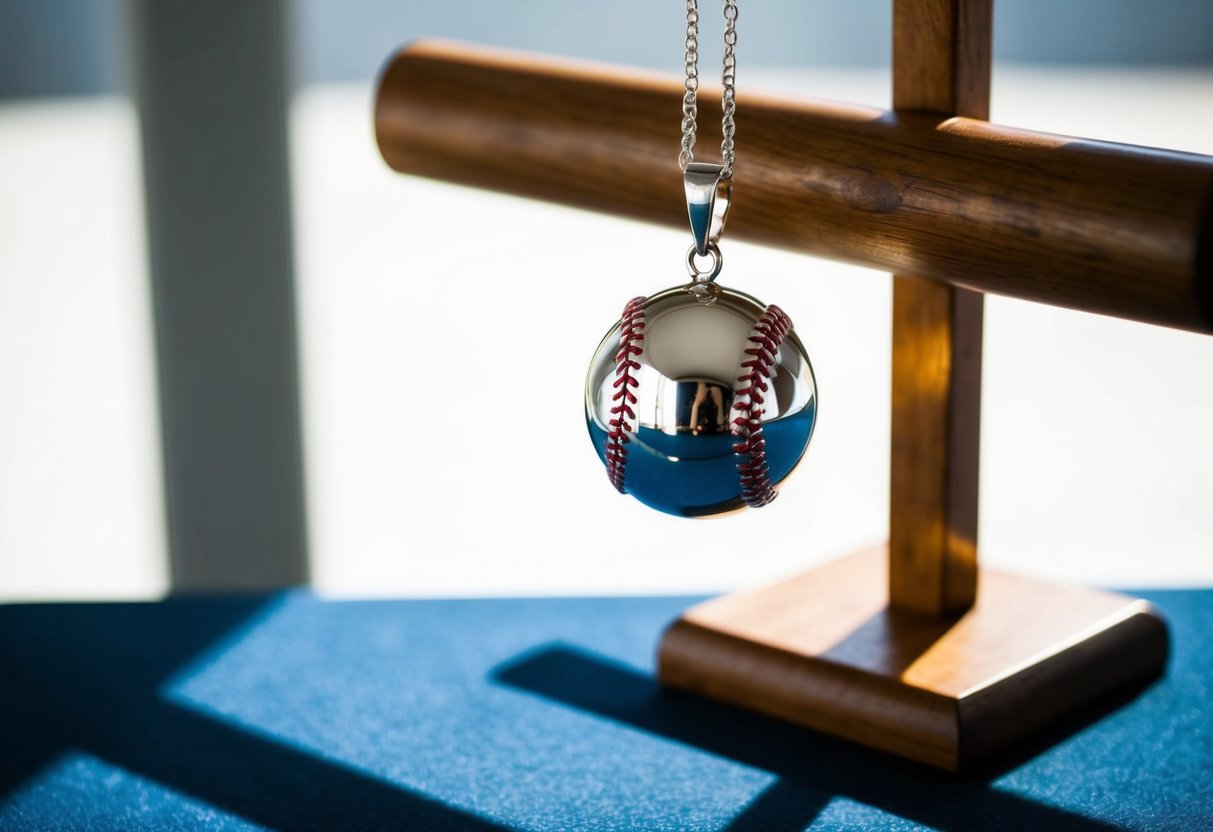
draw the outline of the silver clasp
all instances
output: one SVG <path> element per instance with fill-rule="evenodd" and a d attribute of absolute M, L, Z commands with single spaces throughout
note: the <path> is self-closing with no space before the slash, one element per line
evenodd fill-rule
<path fill-rule="evenodd" d="M 732 194 L 732 178 L 723 176 L 725 168 L 721 163 L 692 162 L 687 165 L 684 175 L 684 181 L 688 212 L 696 255 L 707 256 L 709 244 L 717 243 L 723 230 Z"/>

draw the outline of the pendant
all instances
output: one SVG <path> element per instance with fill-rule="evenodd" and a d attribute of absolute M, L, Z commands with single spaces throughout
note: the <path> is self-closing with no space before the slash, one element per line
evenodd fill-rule
<path fill-rule="evenodd" d="M 713 282 L 722 265 L 717 241 L 728 209 L 729 181 L 720 179 L 721 166 L 692 162 L 686 176 L 688 210 L 695 242 L 686 257 L 692 282 L 628 302 L 621 317 L 596 349 L 587 377 L 585 396 L 586 420 L 592 442 L 615 488 L 664 513 L 687 517 L 709 516 L 768 504 L 807 450 L 816 420 L 816 384 L 810 360 L 787 315 L 779 308 Z M 696 266 L 696 256 L 711 256 L 711 267 L 702 273 Z"/>

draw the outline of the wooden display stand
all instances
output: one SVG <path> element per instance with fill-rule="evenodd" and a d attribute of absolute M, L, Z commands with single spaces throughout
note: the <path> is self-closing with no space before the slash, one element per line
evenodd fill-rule
<path fill-rule="evenodd" d="M 1125 684 L 1160 674 L 1168 653 L 1167 627 L 1147 603 L 1111 593 L 1055 586 L 977 569 L 977 487 L 983 291 L 1208 333 L 1213 326 L 1213 158 L 1006 129 L 988 124 L 991 0 L 897 0 L 894 4 L 894 113 L 780 96 L 738 95 L 746 141 L 739 143 L 736 166 L 746 174 L 730 219 L 730 235 L 895 271 L 890 542 L 764 589 L 718 598 L 686 612 L 661 640 L 659 674 L 664 683 L 734 703 L 943 768 L 961 769 L 1023 738 L 1044 724 Z M 387 66 L 377 95 L 376 128 L 381 153 L 393 169 L 671 224 L 685 221 L 681 178 L 670 174 L 681 79 L 440 42 L 420 42 L 401 52 Z M 710 126 L 701 125 L 700 146 L 712 145 Z"/>

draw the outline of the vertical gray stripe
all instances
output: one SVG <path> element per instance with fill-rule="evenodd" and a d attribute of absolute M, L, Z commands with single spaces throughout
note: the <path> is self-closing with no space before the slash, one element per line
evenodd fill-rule
<path fill-rule="evenodd" d="M 159 371 L 173 588 L 179 590 L 264 587 L 305 582 L 307 567 L 288 180 L 284 4 L 279 0 L 134 0 L 133 15 Z"/>

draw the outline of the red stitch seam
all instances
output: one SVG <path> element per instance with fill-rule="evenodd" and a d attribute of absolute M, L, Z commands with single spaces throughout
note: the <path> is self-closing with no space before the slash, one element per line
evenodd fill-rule
<path fill-rule="evenodd" d="M 749 358 L 741 362 L 742 375 L 736 380 L 741 384 L 734 398 L 734 409 L 738 414 L 732 423 L 732 432 L 739 440 L 732 448 L 738 456 L 737 465 L 742 500 L 751 507 L 760 507 L 772 501 L 777 494 L 770 480 L 761 419 L 764 412 L 764 394 L 768 392 L 771 372 L 779 349 L 793 323 L 779 307 L 770 304 L 755 325 L 748 339 L 749 346 L 742 352 Z"/>
<path fill-rule="evenodd" d="M 612 397 L 611 417 L 605 451 L 608 478 L 620 493 L 624 493 L 624 480 L 630 434 L 635 431 L 634 423 L 636 416 L 633 406 L 638 402 L 633 388 L 640 384 L 635 374 L 641 366 L 635 359 L 644 352 L 640 344 L 644 339 L 644 296 L 639 296 L 629 301 L 625 307 L 620 321 L 620 346 L 615 358 L 616 368 L 613 387 L 616 391 Z"/>

